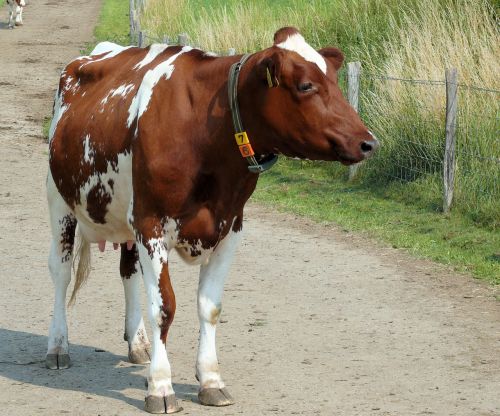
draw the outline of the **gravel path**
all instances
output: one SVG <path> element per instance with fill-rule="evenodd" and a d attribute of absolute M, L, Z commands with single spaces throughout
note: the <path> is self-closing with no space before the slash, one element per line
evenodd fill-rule
<path fill-rule="evenodd" d="M 494 289 L 464 276 L 458 276 L 430 262 L 421 261 L 349 233 L 251 204 L 247 209 L 246 234 L 227 284 L 218 341 L 223 376 L 238 404 L 219 410 L 198 405 L 194 367 L 198 333 L 195 296 L 198 271 L 174 259 L 171 269 L 179 309 L 168 342 L 176 391 L 186 414 L 207 415 L 313 414 L 330 415 L 500 415 L 500 303 L 494 299 Z M 33 0 L 25 11 L 25 26 L 8 31 L 5 18 L 0 25 L 0 98 L 0 306 L 0 415 L 125 415 L 142 414 L 145 367 L 126 363 L 127 345 L 123 342 L 124 300 L 118 270 L 118 253 L 93 251 L 94 267 L 90 283 L 80 292 L 76 306 L 68 311 L 73 368 L 61 372 L 45 370 L 43 363 L 54 294 L 46 265 L 49 245 L 49 230 L 45 194 L 45 179 L 47 168 L 47 147 L 41 136 L 41 120 L 50 113 L 59 71 L 91 37 L 101 3 L 97 0 L 81 1 Z"/>

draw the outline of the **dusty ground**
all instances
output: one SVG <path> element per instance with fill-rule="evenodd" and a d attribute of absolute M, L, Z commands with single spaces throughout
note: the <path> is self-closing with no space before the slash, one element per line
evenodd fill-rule
<path fill-rule="evenodd" d="M 205 408 L 196 403 L 197 386 L 193 375 L 198 330 L 195 303 L 197 271 L 175 260 L 171 268 L 179 306 L 168 346 L 174 373 L 175 388 L 187 414 L 230 415 L 234 414 L 411 415 L 500 415 L 500 380 L 499 305 L 491 288 L 427 262 L 417 260 L 345 232 L 251 205 L 247 210 L 246 235 L 227 285 L 218 342 L 223 375 L 238 404 L 224 409 Z M 52 98 L 60 69 L 91 36 L 100 1 L 40 1 L 26 7 L 24 27 L 9 32 L 3 20 L 0 29 L 1 62 L 0 67 L 0 415 L 115 415 L 142 414 L 145 367 L 126 363 L 127 344 L 122 341 L 124 305 L 116 252 L 94 253 L 93 277 L 69 313 L 70 338 L 73 368 L 58 373 L 42 367 L 54 294 L 46 266 L 49 237 L 44 185 L 47 166 L 46 145 L 40 137 L 42 118 L 50 113 Z"/>

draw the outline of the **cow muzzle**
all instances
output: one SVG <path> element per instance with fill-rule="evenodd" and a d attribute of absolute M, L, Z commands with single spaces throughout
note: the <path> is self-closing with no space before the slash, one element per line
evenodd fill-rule
<path fill-rule="evenodd" d="M 365 140 L 360 143 L 360 149 L 364 159 L 366 159 L 372 156 L 379 146 L 379 142 L 375 136 L 370 132 L 368 133 L 373 137 L 369 140 Z"/>

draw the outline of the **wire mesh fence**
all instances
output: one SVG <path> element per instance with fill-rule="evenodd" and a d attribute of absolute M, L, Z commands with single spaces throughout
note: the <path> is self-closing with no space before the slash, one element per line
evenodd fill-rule
<path fill-rule="evenodd" d="M 499 226 L 500 196 L 499 186 L 500 174 L 500 127 L 499 90 L 455 82 L 457 96 L 456 133 L 454 139 L 457 143 L 453 147 L 453 176 L 447 179 L 445 162 L 448 156 L 446 124 L 447 112 L 446 81 L 401 78 L 360 71 L 354 75 L 359 78 L 353 82 L 352 75 L 342 70 L 339 74 L 339 85 L 350 98 L 349 84 L 359 85 L 358 110 L 363 119 L 380 141 L 382 145 L 374 158 L 355 169 L 358 181 L 372 181 L 380 183 L 399 182 L 406 184 L 421 184 L 420 189 L 442 195 L 448 179 L 452 181 L 454 205 L 470 214 L 476 221 L 495 226 Z"/>

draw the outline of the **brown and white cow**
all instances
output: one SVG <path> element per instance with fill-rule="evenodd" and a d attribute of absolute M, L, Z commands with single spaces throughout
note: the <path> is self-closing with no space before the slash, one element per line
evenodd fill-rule
<path fill-rule="evenodd" d="M 19 26 L 23 25 L 22 15 L 24 6 L 26 5 L 25 0 L 6 0 L 9 7 L 9 20 L 8 25 L 9 29 L 13 29 L 15 26 Z"/>
<path fill-rule="evenodd" d="M 342 53 L 333 47 L 315 51 L 294 28 L 283 28 L 275 34 L 273 47 L 247 56 L 215 57 L 190 47 L 153 45 L 148 48 L 123 47 L 107 42 L 99 44 L 90 56 L 80 57 L 69 64 L 62 73 L 54 107 L 54 116 L 50 131 L 50 167 L 47 188 L 53 238 L 48 266 L 55 286 L 54 315 L 50 330 L 46 363 L 48 368 L 68 368 L 69 361 L 65 298 L 71 275 L 75 231 L 78 224 L 83 243 L 73 296 L 85 277 L 90 243 L 97 243 L 102 251 L 106 241 L 121 245 L 121 270 L 126 298 L 126 338 L 131 362 L 147 362 L 151 356 L 145 409 L 152 413 L 171 413 L 181 410 L 175 400 L 166 348 L 167 333 L 174 317 L 176 304 L 168 269 L 169 252 L 174 248 L 187 263 L 201 266 L 197 304 L 201 332 L 195 372 L 200 383 L 199 400 L 204 405 L 224 406 L 233 403 L 220 374 L 215 345 L 216 324 L 219 316 L 224 282 L 241 234 L 244 205 L 255 188 L 261 167 L 272 162 L 275 154 L 318 160 L 339 161 L 345 164 L 358 162 L 370 156 L 378 143 L 343 97 L 337 83 L 337 72 L 343 61 Z M 149 315 L 152 328 L 152 355 L 140 310 L 139 287 L 141 274 L 147 291 Z M 239 110 L 240 123 L 234 123 L 233 117 L 238 117 L 236 106 Z"/>

